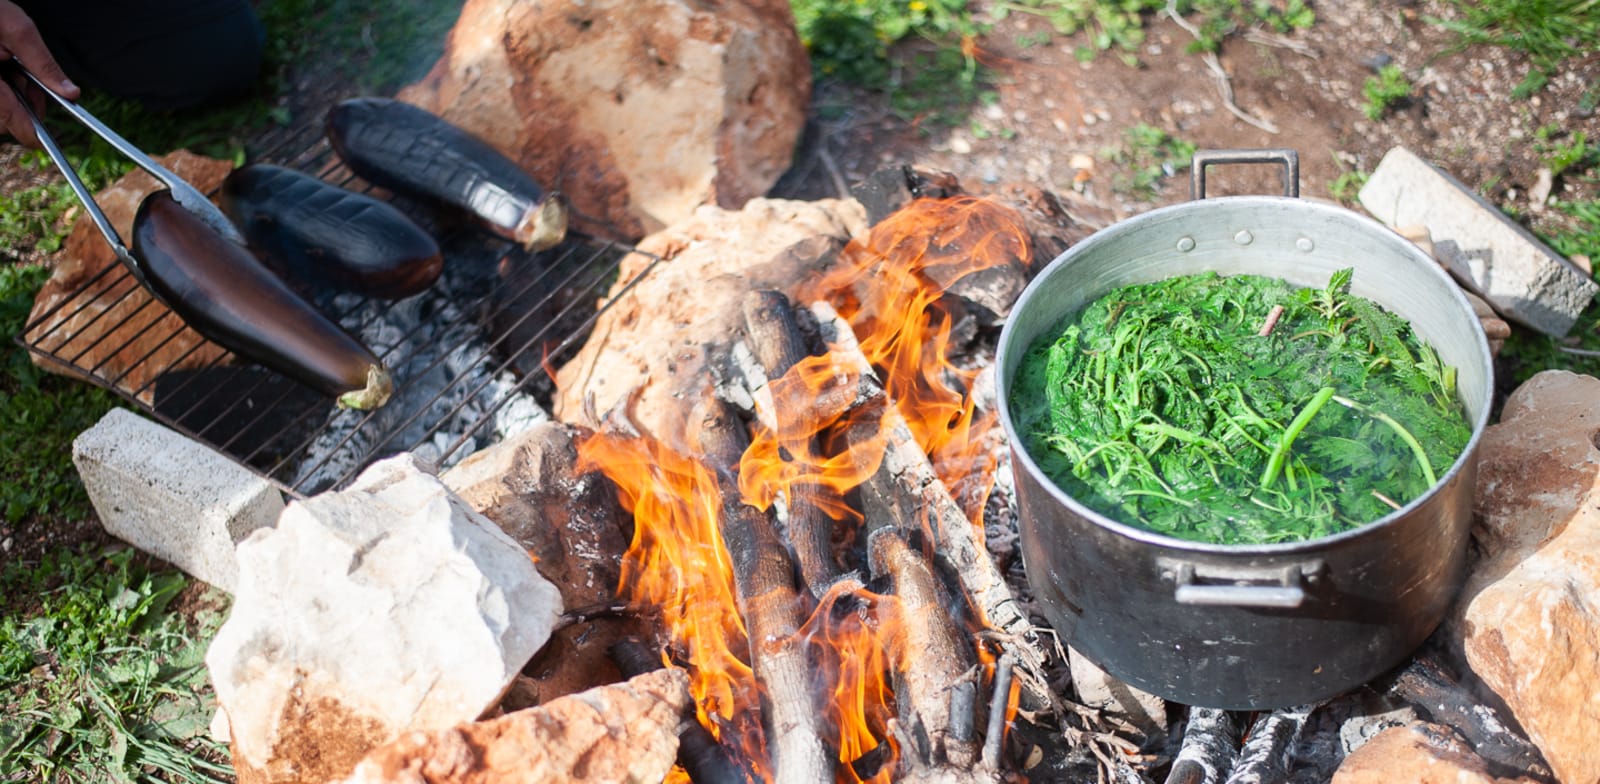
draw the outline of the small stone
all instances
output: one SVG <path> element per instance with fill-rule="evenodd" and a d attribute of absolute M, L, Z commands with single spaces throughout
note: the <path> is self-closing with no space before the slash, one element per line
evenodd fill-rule
<path fill-rule="evenodd" d="M 953 135 L 950 140 L 949 144 L 951 152 L 957 155 L 968 155 L 972 153 L 973 149 L 971 143 L 964 136 L 958 135 Z"/>
<path fill-rule="evenodd" d="M 1167 730 L 1166 703 L 1161 698 L 1134 688 L 1110 675 L 1070 646 L 1068 656 L 1073 687 L 1081 704 L 1105 711 L 1111 715 L 1124 719 L 1144 734 L 1146 748 L 1156 746 L 1165 738 Z"/>

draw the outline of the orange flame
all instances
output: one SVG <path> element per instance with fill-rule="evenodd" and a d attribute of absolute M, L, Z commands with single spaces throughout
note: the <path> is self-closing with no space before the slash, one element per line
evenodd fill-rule
<path fill-rule="evenodd" d="M 893 663 L 900 660 L 904 639 L 897 597 L 877 594 L 850 580 L 835 584 L 820 601 L 819 606 L 800 633 L 804 636 L 821 671 L 833 676 L 825 713 L 835 731 L 839 762 L 835 780 L 840 784 L 880 783 L 890 781 L 899 756 L 899 743 L 888 730 L 888 720 L 894 717 L 893 692 L 887 675 Z M 881 756 L 867 778 L 862 778 L 852 763 L 875 751 Z"/>
<path fill-rule="evenodd" d="M 957 366 L 950 357 L 953 314 L 941 297 L 955 281 L 995 266 L 1027 263 L 1031 252 L 1025 225 L 1016 211 L 983 199 L 963 196 L 944 199 L 917 199 L 877 224 L 864 239 L 853 240 L 841 253 L 838 267 L 808 290 L 805 298 L 829 300 L 854 329 L 864 354 L 879 371 L 889 395 L 967 516 L 981 527 L 981 515 L 992 481 L 994 465 L 989 439 L 995 436 L 995 414 L 978 414 L 970 391 L 976 371 Z"/>
<path fill-rule="evenodd" d="M 624 557 L 619 593 L 636 607 L 659 612 L 691 676 L 691 689 L 700 722 L 724 745 L 736 746 L 737 758 L 761 778 L 767 778 L 758 768 L 767 759 L 762 744 L 758 686 L 748 662 L 747 635 L 735 601 L 732 564 L 719 533 L 720 497 L 715 475 L 704 465 L 669 450 L 655 440 L 598 433 L 579 442 L 579 471 L 600 470 L 618 486 L 623 507 L 634 515 L 634 537 Z"/>

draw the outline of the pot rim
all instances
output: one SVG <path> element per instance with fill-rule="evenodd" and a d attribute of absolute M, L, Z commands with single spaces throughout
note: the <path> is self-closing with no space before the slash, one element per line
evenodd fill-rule
<path fill-rule="evenodd" d="M 1009 443 L 1014 469 L 1019 462 L 1057 502 L 1098 526 L 1132 540 L 1172 550 L 1192 553 L 1237 556 L 1281 556 L 1316 550 L 1367 536 L 1408 516 L 1441 492 L 1475 459 L 1478 446 L 1489 421 L 1494 389 L 1493 359 L 1482 327 L 1474 329 L 1476 353 L 1485 370 L 1482 408 L 1473 419 L 1472 434 L 1453 463 L 1427 491 L 1384 516 L 1345 531 L 1302 541 L 1261 544 L 1228 544 L 1182 539 L 1116 520 L 1079 502 L 1042 471 L 1024 446 L 1014 422 L 1009 399 L 1009 380 L 1006 372 L 1010 335 L 1017 310 L 1015 305 L 999 336 L 996 360 L 996 390 L 999 415 Z M 1037 273 L 1015 302 L 1026 303 L 1044 281 L 1121 233 L 1134 231 L 1182 212 L 1214 210 L 1217 205 L 1297 205 L 1292 208 L 1323 212 L 1354 223 L 1392 246 L 1399 255 L 1424 268 L 1448 288 L 1461 313 L 1477 326 L 1477 315 L 1457 283 L 1417 246 L 1374 219 L 1345 208 L 1299 198 L 1279 196 L 1246 195 L 1197 199 L 1160 207 L 1106 226 L 1064 251 Z"/>

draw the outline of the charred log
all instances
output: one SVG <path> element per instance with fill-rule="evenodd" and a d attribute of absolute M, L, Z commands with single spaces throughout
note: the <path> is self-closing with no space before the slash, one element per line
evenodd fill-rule
<path fill-rule="evenodd" d="M 1263 713 L 1252 725 L 1236 765 L 1226 780 L 1227 784 L 1276 784 L 1287 780 L 1295 745 L 1303 728 L 1315 705 L 1305 705 Z"/>
<path fill-rule="evenodd" d="M 743 302 L 743 312 L 750 346 L 770 382 L 781 378 L 809 354 L 788 299 L 780 291 L 752 291 Z M 788 500 L 788 541 L 793 550 L 806 586 L 814 599 L 819 598 L 842 572 L 833 556 L 831 537 L 833 521 L 814 501 L 804 486 L 792 488 Z M 773 402 L 778 422 L 815 421 L 819 414 L 808 410 L 795 410 L 799 402 L 790 396 L 774 394 Z"/>
<path fill-rule="evenodd" d="M 1229 774 L 1239 756 L 1239 727 L 1232 714 L 1225 710 L 1202 707 L 1191 707 L 1180 750 L 1164 784 L 1221 784 Z"/>
<path fill-rule="evenodd" d="M 1013 681 L 1015 658 L 1009 653 L 1001 656 L 996 665 L 984 745 L 981 754 L 981 761 L 984 767 L 990 770 L 998 770 L 1003 749 L 1006 715 Z"/>
<path fill-rule="evenodd" d="M 679 733 L 678 765 L 684 769 L 695 784 L 744 784 L 744 774 L 709 731 L 695 720 L 693 709 L 687 711 Z M 664 666 L 648 645 L 638 638 L 626 638 L 614 644 L 609 651 L 610 657 L 624 676 L 631 678 L 644 673 L 660 669 Z"/>
<path fill-rule="evenodd" d="M 875 421 L 874 432 L 852 434 L 852 438 L 884 438 L 886 442 L 881 462 L 872 477 L 861 487 L 865 505 L 882 507 L 896 516 L 895 527 L 926 534 L 940 565 L 955 575 L 968 602 L 982 622 L 998 630 L 1002 649 L 1014 655 L 1022 672 L 1024 703 L 1037 710 L 1054 704 L 1043 677 L 1045 655 L 1038 632 L 1000 574 L 980 539 L 981 534 L 946 489 L 903 417 L 886 398 L 869 362 L 856 343 L 851 327 L 824 301 L 811 306 L 829 339 L 832 352 L 846 369 L 859 375 L 861 385 L 874 387 L 877 404 L 883 406 L 881 424 Z"/>
<path fill-rule="evenodd" d="M 764 689 L 763 722 L 772 756 L 773 780 L 779 784 L 826 783 L 832 781 L 832 761 L 823 742 L 819 714 L 812 703 L 809 665 L 797 633 L 804 620 L 803 602 L 793 583 L 793 564 L 770 516 L 742 502 L 733 472 L 749 443 L 742 423 L 725 404 L 709 396 L 696 409 L 701 451 L 718 474 L 722 499 L 721 534 L 733 565 L 735 589 L 749 638 L 752 667 Z"/>
<path fill-rule="evenodd" d="M 931 568 L 920 552 L 911 548 L 896 530 L 885 527 L 871 534 L 868 547 L 873 576 L 889 578 L 900 604 L 905 638 L 896 672 L 899 723 L 915 743 L 913 747 L 923 765 L 947 764 L 966 769 L 976 761 L 978 749 L 971 728 L 975 698 L 960 706 L 967 714 L 959 718 L 951 709 L 958 703 L 951 689 L 965 678 L 974 658 L 949 612 Z M 957 727 L 965 721 L 966 732 Z"/>
<path fill-rule="evenodd" d="M 1419 654 L 1396 675 L 1391 691 L 1400 698 L 1426 712 L 1434 721 L 1451 727 L 1470 743 L 1476 753 L 1488 762 L 1493 775 L 1507 777 L 1530 775 L 1545 781 L 1553 780 L 1553 775 L 1541 752 L 1521 732 L 1514 730 L 1495 708 L 1477 698 L 1431 657 Z"/>

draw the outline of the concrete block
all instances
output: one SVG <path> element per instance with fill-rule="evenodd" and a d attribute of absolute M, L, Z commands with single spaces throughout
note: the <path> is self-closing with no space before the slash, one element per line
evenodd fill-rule
<path fill-rule="evenodd" d="M 1421 223 L 1430 231 L 1438 258 L 1455 276 L 1467 278 L 1478 292 L 1496 306 L 1505 317 L 1546 334 L 1564 337 L 1600 288 L 1590 275 L 1558 254 L 1459 181 L 1401 146 L 1388 151 L 1358 196 L 1367 212 L 1394 229 Z"/>
<path fill-rule="evenodd" d="M 268 481 L 207 446 L 120 407 L 107 413 L 98 423 L 73 441 L 73 459 L 90 499 L 107 531 L 137 548 L 173 564 L 186 573 L 232 594 L 238 577 L 235 545 L 257 528 L 274 526 L 285 505 L 280 491 Z"/>

